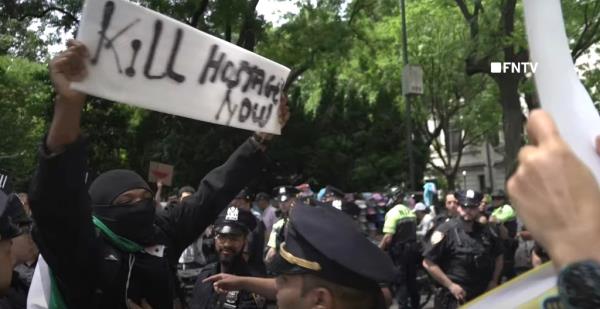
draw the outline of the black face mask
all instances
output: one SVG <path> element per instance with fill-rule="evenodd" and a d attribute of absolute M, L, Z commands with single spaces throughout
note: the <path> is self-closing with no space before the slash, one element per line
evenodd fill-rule
<path fill-rule="evenodd" d="M 115 206 L 99 207 L 94 208 L 94 215 L 99 219 L 115 233 L 120 236 L 124 237 L 142 246 L 146 246 L 155 244 L 155 231 L 154 227 L 155 211 L 155 202 L 151 199 L 145 199 L 134 203 Z"/>

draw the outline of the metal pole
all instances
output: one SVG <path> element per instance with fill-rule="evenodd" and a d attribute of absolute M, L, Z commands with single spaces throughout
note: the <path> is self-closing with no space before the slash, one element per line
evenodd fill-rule
<path fill-rule="evenodd" d="M 402 36 L 403 50 L 403 60 L 404 64 L 408 64 L 407 42 L 406 22 L 405 5 L 405 0 L 400 0 L 401 9 L 402 25 L 402 32 L 403 38 Z"/>
<path fill-rule="evenodd" d="M 486 151 L 488 170 L 488 176 L 490 180 L 490 188 L 491 192 L 490 193 L 494 191 L 494 186 L 493 169 L 491 157 L 490 144 L 489 142 L 486 142 Z"/>
<path fill-rule="evenodd" d="M 408 155 L 409 173 L 409 190 L 415 190 L 415 175 L 413 154 L 412 135 L 411 107 L 411 98 L 407 93 L 405 96 L 406 107 L 405 112 L 405 116 L 407 124 L 406 141 Z M 408 63 L 407 36 L 406 27 L 405 0 L 400 0 L 402 19 L 402 36 L 403 60 L 405 67 Z"/>

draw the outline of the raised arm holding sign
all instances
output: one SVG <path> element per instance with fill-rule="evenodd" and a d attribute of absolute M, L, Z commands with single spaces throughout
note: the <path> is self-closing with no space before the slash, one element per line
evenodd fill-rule
<path fill-rule="evenodd" d="M 50 73 L 56 94 L 54 116 L 39 158 L 37 170 L 32 180 L 30 199 L 32 212 L 37 224 L 33 233 L 47 267 L 41 267 L 28 296 L 30 303 L 41 303 L 42 308 L 54 308 L 47 303 L 64 303 L 66 308 L 109 308 L 126 309 L 128 299 L 141 305 L 143 298 L 152 308 L 171 308 L 177 298 L 175 273 L 177 261 L 184 249 L 193 242 L 251 179 L 259 173 L 266 160 L 264 152 L 271 133 L 257 133 L 244 142 L 221 166 L 215 168 L 202 179 L 195 193 L 167 212 L 156 212 L 156 202 L 149 186 L 141 176 L 130 170 L 113 170 L 102 173 L 88 186 L 85 181 L 87 155 L 85 139 L 80 137 L 80 118 L 86 95 L 69 87 L 73 81 L 87 82 L 95 72 L 89 69 L 89 59 L 93 57 L 82 42 L 69 40 L 68 49 L 51 60 Z M 280 127 L 284 126 L 289 116 L 285 96 L 278 96 L 277 112 Z"/>

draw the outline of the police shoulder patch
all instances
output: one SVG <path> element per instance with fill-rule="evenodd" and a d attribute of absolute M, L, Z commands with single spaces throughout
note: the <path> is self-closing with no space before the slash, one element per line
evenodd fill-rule
<path fill-rule="evenodd" d="M 445 236 L 445 234 L 439 231 L 435 231 L 432 235 L 430 240 L 432 245 L 435 245 L 441 241 L 442 241 Z"/>

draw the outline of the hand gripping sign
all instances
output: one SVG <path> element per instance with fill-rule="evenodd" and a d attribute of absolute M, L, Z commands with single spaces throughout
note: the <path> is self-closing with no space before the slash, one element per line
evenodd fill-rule
<path fill-rule="evenodd" d="M 189 26 L 125 0 L 89 0 L 85 2 L 78 38 L 89 49 L 88 77 L 82 82 L 72 84 L 74 89 L 96 96 L 152 110 L 243 129 L 280 134 L 278 111 L 281 94 L 290 69 L 228 42 L 209 35 Z"/>

